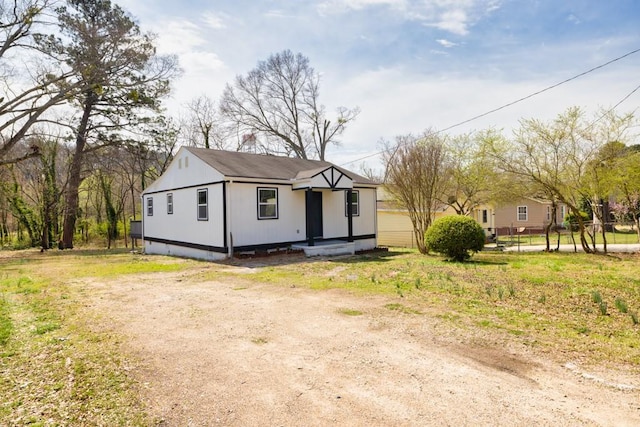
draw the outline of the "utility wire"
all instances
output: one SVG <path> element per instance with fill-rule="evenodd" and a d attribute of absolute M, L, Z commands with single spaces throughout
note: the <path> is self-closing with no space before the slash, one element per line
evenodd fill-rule
<path fill-rule="evenodd" d="M 612 107 L 601 115 L 598 119 L 594 120 L 587 128 L 587 130 L 590 129 L 607 115 L 613 111 L 620 105 L 630 97 L 637 91 L 640 90 L 640 85 L 638 85 L 629 93 L 624 97 L 617 103 Z"/>
<path fill-rule="evenodd" d="M 514 105 L 567 83 L 621 60 L 636 53 L 640 52 L 640 47 L 623 55 L 569 78 L 528 95 L 488 111 L 445 128 L 431 133 L 426 136 L 432 136 L 471 122 L 496 112 Z M 343 166 L 358 162 L 381 154 L 385 151 L 378 151 L 378 152 L 365 156 L 343 164 L 340 166 Z M 613 107 L 610 111 L 614 109 L 640 88 L 640 85 L 630 93 Z"/>

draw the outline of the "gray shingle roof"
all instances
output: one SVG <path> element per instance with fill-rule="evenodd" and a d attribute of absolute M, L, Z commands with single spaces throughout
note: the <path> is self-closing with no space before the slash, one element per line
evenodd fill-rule
<path fill-rule="evenodd" d="M 308 175 L 312 172 L 319 172 L 332 166 L 340 170 L 351 178 L 355 184 L 376 185 L 376 183 L 366 178 L 325 161 L 303 159 L 239 152 L 189 147 L 183 147 L 188 151 L 227 177 L 242 178 L 291 180 Z"/>

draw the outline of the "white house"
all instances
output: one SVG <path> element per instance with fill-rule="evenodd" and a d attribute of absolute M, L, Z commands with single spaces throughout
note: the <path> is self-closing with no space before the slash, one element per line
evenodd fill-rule
<path fill-rule="evenodd" d="M 143 224 L 142 231 L 146 253 L 168 254 L 213 260 L 223 259 L 239 252 L 291 248 L 303 248 L 308 255 L 347 253 L 375 248 L 377 244 L 376 231 L 376 183 L 366 178 L 324 161 L 311 160 L 196 148 L 182 147 L 164 174 L 143 192 Z"/>

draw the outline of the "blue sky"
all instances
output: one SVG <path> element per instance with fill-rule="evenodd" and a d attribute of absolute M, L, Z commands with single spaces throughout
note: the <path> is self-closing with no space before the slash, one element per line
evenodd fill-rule
<path fill-rule="evenodd" d="M 180 106 L 202 94 L 218 100 L 226 83 L 231 83 L 236 75 L 246 73 L 271 54 L 287 49 L 304 54 L 321 76 L 321 101 L 330 111 L 339 106 L 360 107 L 361 114 L 342 136 L 342 146 L 329 151 L 329 160 L 340 165 L 378 152 L 380 139 L 392 140 L 396 135 L 419 132 L 427 128 L 443 129 L 564 80 L 640 47 L 640 2 L 633 0 L 539 0 L 317 0 L 212 0 L 115 0 L 135 17 L 143 29 L 157 33 L 159 52 L 177 54 L 184 73 L 175 84 L 172 99 L 167 103 L 172 113 L 179 114 Z M 575 104 L 595 114 L 599 107 L 611 107 L 640 84 L 640 52 L 602 69 L 509 108 L 448 131 L 452 134 L 491 127 L 503 129 L 507 137 L 520 119 L 533 117 L 548 120 Z M 632 111 L 640 106 L 640 93 L 636 93 L 618 107 L 622 111 Z M 375 155 L 367 161 L 375 167 Z M 357 170 L 358 163 L 347 165 Z"/>

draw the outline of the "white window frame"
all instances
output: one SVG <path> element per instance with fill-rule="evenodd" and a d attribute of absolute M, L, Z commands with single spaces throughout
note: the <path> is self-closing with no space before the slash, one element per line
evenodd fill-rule
<path fill-rule="evenodd" d="M 208 221 L 208 189 L 198 189 L 196 193 L 197 197 L 196 196 L 197 208 L 197 221 Z M 204 194 L 205 199 L 204 203 L 201 203 L 200 196 L 202 194 Z M 204 215 L 201 215 L 201 208 L 205 208 L 203 209 Z"/>
<path fill-rule="evenodd" d="M 516 209 L 517 217 L 517 221 L 521 222 L 525 222 L 528 221 L 528 206 L 524 205 L 520 206 L 517 206 L 517 211 Z M 523 216 L 524 214 L 524 220 L 523 218 L 522 214 Z"/>
<path fill-rule="evenodd" d="M 352 216 L 354 217 L 359 216 L 359 190 L 352 190 L 352 198 L 354 198 L 355 198 L 355 201 L 352 199 Z M 345 216 L 348 216 L 348 202 L 349 204 L 348 195 L 348 191 L 345 191 Z"/>
<path fill-rule="evenodd" d="M 173 193 L 167 193 L 167 214 L 171 215 L 172 213 L 173 215 Z"/>
<path fill-rule="evenodd" d="M 153 197 L 148 197 L 146 198 L 147 206 L 147 216 L 153 216 Z"/>
<path fill-rule="evenodd" d="M 279 218 L 278 193 L 278 188 L 274 187 L 257 187 L 257 212 L 258 220 L 270 220 Z M 269 206 L 274 206 L 274 213 L 271 215 L 263 215 L 262 212 L 263 207 L 267 208 Z M 274 197 L 269 199 L 263 203 L 262 198 L 262 192 L 273 192 Z"/>

